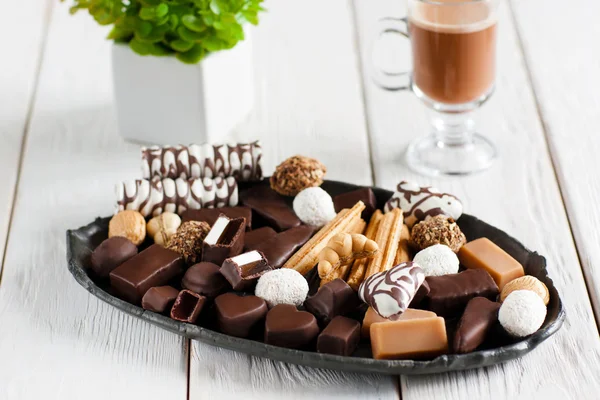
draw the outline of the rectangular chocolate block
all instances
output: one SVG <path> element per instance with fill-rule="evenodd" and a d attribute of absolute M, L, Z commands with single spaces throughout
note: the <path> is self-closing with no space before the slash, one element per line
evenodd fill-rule
<path fill-rule="evenodd" d="M 207 222 L 211 227 L 215 223 L 219 216 L 222 214 L 231 219 L 242 218 L 246 218 L 246 230 L 252 230 L 252 210 L 248 207 L 238 206 L 236 207 L 206 208 L 195 210 L 186 210 L 181 215 L 182 222 L 191 221 L 202 221 Z"/>
<path fill-rule="evenodd" d="M 207 298 L 189 290 L 182 290 L 177 297 L 170 313 L 171 318 L 175 320 L 190 323 L 195 323 L 203 308 Z"/>
<path fill-rule="evenodd" d="M 286 202 L 283 196 L 280 195 L 267 186 L 255 186 L 255 187 L 245 191 L 240 194 L 242 204 L 251 208 L 258 214 L 265 219 L 267 223 L 277 231 L 283 231 L 300 225 L 301 221 L 296 215 L 291 207 Z"/>
<path fill-rule="evenodd" d="M 302 225 L 282 232 L 254 247 L 254 249 L 262 252 L 270 265 L 275 269 L 279 268 L 301 247 L 312 237 L 314 230 L 312 227 L 306 225 Z"/>
<path fill-rule="evenodd" d="M 111 285 L 119 297 L 134 304 L 139 304 L 145 293 L 152 287 L 166 285 L 169 281 L 182 272 L 185 265 L 183 258 L 177 253 L 167 249 L 159 245 L 154 244 L 119 266 L 110 273 L 110 279 Z"/>
<path fill-rule="evenodd" d="M 221 267 L 220 272 L 231 285 L 234 290 L 239 291 L 252 289 L 255 285 L 259 277 L 272 269 L 266 260 L 263 254 L 257 251 L 251 251 L 225 260 Z"/>
<path fill-rule="evenodd" d="M 220 215 L 205 238 L 203 244 L 202 261 L 209 262 L 219 265 L 227 258 L 235 256 L 241 253 L 244 245 L 245 229 L 245 218 L 230 219 L 224 215 Z"/>
<path fill-rule="evenodd" d="M 360 323 L 355 320 L 341 316 L 337 316 L 327 326 L 318 337 L 317 342 L 317 352 L 345 356 L 351 356 L 360 341 Z"/>
<path fill-rule="evenodd" d="M 500 291 L 509 282 L 517 278 L 524 276 L 524 271 L 523 267 L 520 263 L 498 246 L 487 238 L 479 238 L 468 243 L 461 247 L 458 253 L 459 261 L 465 267 L 471 269 L 481 269 L 487 271 L 492 277 L 498 286 Z"/>
<path fill-rule="evenodd" d="M 357 293 L 343 280 L 338 278 L 320 287 L 316 293 L 305 300 L 304 307 L 317 318 L 321 326 L 326 326 L 335 317 L 339 315 L 344 315 L 354 310 L 360 303 Z"/>
<path fill-rule="evenodd" d="M 371 345 L 374 359 L 414 359 L 433 358 L 448 352 L 448 342 L 444 318 L 440 317 L 434 317 L 432 318 L 422 318 L 375 323 L 371 326 L 370 331 Z"/>
<path fill-rule="evenodd" d="M 472 298 L 480 296 L 494 301 L 499 293 L 498 287 L 490 275 L 485 270 L 479 269 L 471 269 L 459 273 L 440 276 L 432 276 L 426 277 L 426 282 L 429 284 L 430 290 L 425 299 L 425 307 L 439 315 L 447 318 L 458 316 L 463 312 L 467 304 Z"/>
<path fill-rule="evenodd" d="M 258 229 L 257 229 L 246 232 L 245 237 L 244 251 L 248 251 L 255 250 L 256 246 L 257 246 L 275 236 L 277 233 L 273 228 L 269 227 L 263 227 Z"/>
<path fill-rule="evenodd" d="M 390 321 L 389 319 L 382 317 L 371 307 L 369 307 L 366 312 L 363 321 L 361 331 L 361 336 L 367 339 L 370 339 L 370 329 L 371 325 L 381 322 L 386 322 Z M 423 310 L 407 308 L 399 317 L 398 320 L 404 320 L 420 318 L 431 318 L 437 316 L 434 312 Z"/>
<path fill-rule="evenodd" d="M 153 312 L 162 313 L 170 309 L 178 295 L 180 291 L 170 286 L 151 287 L 144 295 L 142 299 L 142 308 Z"/>
<path fill-rule="evenodd" d="M 498 312 L 500 307 L 500 303 L 494 302 L 482 297 L 475 297 L 469 301 L 457 327 L 453 343 L 453 348 L 456 353 L 467 353 L 476 350 L 485 340 L 488 333 L 498 319 Z"/>
<path fill-rule="evenodd" d="M 351 208 L 359 201 L 361 201 L 365 204 L 365 208 L 362 213 L 361 216 L 364 220 L 369 221 L 376 208 L 376 198 L 371 188 L 365 187 L 333 197 L 334 205 L 336 213 L 340 212 L 342 209 Z"/>

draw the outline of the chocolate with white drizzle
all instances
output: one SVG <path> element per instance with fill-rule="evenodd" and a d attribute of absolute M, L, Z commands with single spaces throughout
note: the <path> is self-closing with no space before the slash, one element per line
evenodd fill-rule
<path fill-rule="evenodd" d="M 212 208 L 230 206 L 236 206 L 238 202 L 238 186 L 234 177 L 217 177 L 213 179 L 207 178 L 191 179 L 187 180 L 180 178 L 174 180 L 167 178 L 163 179 L 157 178 L 126 181 L 118 184 L 116 188 L 117 200 L 117 211 L 128 209 L 139 211 L 143 216 L 158 215 L 165 211 L 181 213 L 188 209 Z"/>
<path fill-rule="evenodd" d="M 416 263 L 410 262 L 405 262 L 385 271 L 369 276 L 360 286 L 358 292 L 361 299 L 375 310 L 381 317 L 396 321 L 404 311 L 408 308 L 418 289 L 423 283 L 425 279 L 425 275 L 422 269 Z"/>
<path fill-rule="evenodd" d="M 150 179 L 155 177 L 176 179 L 228 177 L 233 176 L 239 181 L 256 181 L 262 179 L 262 168 L 261 164 L 262 150 L 260 143 L 256 141 L 251 143 L 240 143 L 216 145 L 206 144 L 199 145 L 193 144 L 189 146 L 167 146 L 163 147 L 155 146 L 147 148 L 142 147 L 142 168 L 143 178 Z"/>
<path fill-rule="evenodd" d="M 451 217 L 456 220 L 462 215 L 463 207 L 461 201 L 453 195 L 446 193 L 441 193 L 438 189 L 431 187 L 422 187 L 415 183 L 406 181 L 401 181 L 397 186 L 395 193 L 385 204 L 384 211 L 388 212 L 395 208 L 399 208 L 403 210 L 404 214 L 404 222 L 410 229 L 417 222 L 424 220 L 428 216 L 434 216 L 442 214 Z"/>

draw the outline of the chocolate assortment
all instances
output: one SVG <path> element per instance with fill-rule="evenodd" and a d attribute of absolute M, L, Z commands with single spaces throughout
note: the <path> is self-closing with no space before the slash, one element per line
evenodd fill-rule
<path fill-rule="evenodd" d="M 326 169 L 319 161 L 298 155 L 282 162 L 268 185 L 247 183 L 262 178 L 262 149 L 256 141 L 249 144 L 152 147 L 143 150 L 143 179 L 118 184 L 118 211 L 109 223 L 108 237 L 90 255 L 90 276 L 103 282 L 119 298 L 167 318 L 275 346 L 349 357 L 356 355 L 378 359 L 431 359 L 446 353 L 462 354 L 531 335 L 543 325 L 551 295 L 547 287 L 533 276 L 525 276 L 523 266 L 489 238 L 482 237 L 468 242 L 459 225 L 463 205 L 455 196 L 402 180 L 382 211 L 378 209 L 373 189 L 361 188 L 334 196 L 320 188 Z"/>

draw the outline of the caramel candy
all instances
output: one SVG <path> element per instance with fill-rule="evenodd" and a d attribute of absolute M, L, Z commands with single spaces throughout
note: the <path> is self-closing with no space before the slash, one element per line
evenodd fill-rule
<path fill-rule="evenodd" d="M 433 358 L 448 352 L 448 343 L 444 318 L 440 317 L 431 317 L 429 318 L 421 318 L 375 323 L 371 325 L 370 334 L 372 351 L 374 359 L 414 359 Z"/>
<path fill-rule="evenodd" d="M 372 324 L 382 322 L 387 322 L 391 320 L 382 317 L 370 306 L 367 311 L 363 320 L 361 331 L 361 335 L 363 338 L 370 339 L 370 329 Z M 433 312 L 424 310 L 407 308 L 400 316 L 398 320 L 404 320 L 420 318 L 429 318 L 438 316 Z"/>
<path fill-rule="evenodd" d="M 460 261 L 463 266 L 470 269 L 482 269 L 489 272 L 501 291 L 506 284 L 514 279 L 524 276 L 524 270 L 522 265 L 516 260 L 490 240 L 486 238 L 479 238 L 466 244 L 459 250 L 458 255 Z"/>

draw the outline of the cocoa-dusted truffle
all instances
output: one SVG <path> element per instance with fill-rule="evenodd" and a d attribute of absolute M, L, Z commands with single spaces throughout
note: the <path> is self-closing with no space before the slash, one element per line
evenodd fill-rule
<path fill-rule="evenodd" d="M 181 224 L 181 225 L 177 231 L 169 240 L 167 248 L 181 254 L 188 265 L 197 263 L 201 260 L 203 244 L 204 239 L 210 230 L 210 226 L 206 222 L 198 221 L 188 221 Z"/>
<path fill-rule="evenodd" d="M 289 196 L 294 196 L 304 189 L 310 187 L 320 186 L 323 182 L 324 177 L 326 173 L 326 168 L 322 163 L 315 159 L 303 156 L 296 155 L 287 159 L 277 166 L 275 171 L 270 179 L 271 188 L 282 195 Z"/>
<path fill-rule="evenodd" d="M 425 220 L 414 225 L 412 229 L 410 241 L 411 246 L 417 250 L 421 250 L 436 244 L 442 244 L 448 246 L 456 253 L 466 243 L 466 239 L 460 228 L 453 218 L 443 215 L 438 215 L 433 217 L 429 217 Z"/>

